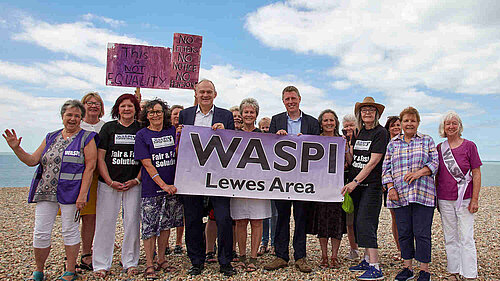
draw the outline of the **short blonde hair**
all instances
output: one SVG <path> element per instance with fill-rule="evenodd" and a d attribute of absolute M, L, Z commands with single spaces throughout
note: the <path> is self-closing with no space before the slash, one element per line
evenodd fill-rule
<path fill-rule="evenodd" d="M 101 104 L 101 110 L 99 116 L 100 119 L 103 115 L 104 117 L 104 104 L 102 99 L 98 93 L 96 92 L 89 92 L 83 96 L 81 100 L 81 103 L 84 104 L 91 98 L 93 97 L 94 98 Z"/>
<path fill-rule="evenodd" d="M 256 112 L 256 117 L 258 116 L 260 108 L 258 103 L 256 99 L 252 98 L 247 98 L 243 99 L 239 107 L 239 111 L 241 115 L 243 112 L 244 107 L 250 106 L 253 107 Z"/>
<path fill-rule="evenodd" d="M 447 136 L 444 130 L 444 127 L 445 123 L 453 118 L 456 118 L 459 124 L 459 136 L 461 136 L 463 131 L 463 124 L 461 119 L 458 114 L 454 111 L 448 111 L 442 118 L 440 123 L 438 131 L 440 136 L 444 138 L 448 137 Z"/>

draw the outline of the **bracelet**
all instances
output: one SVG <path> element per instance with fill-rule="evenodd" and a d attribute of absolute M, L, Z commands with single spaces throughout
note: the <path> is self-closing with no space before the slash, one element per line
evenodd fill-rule
<path fill-rule="evenodd" d="M 354 178 L 353 181 L 354 182 L 358 185 L 360 184 L 358 180 Z"/>
<path fill-rule="evenodd" d="M 160 175 L 157 173 L 154 175 L 153 175 L 151 179 L 153 179 L 158 176 Z"/>
<path fill-rule="evenodd" d="M 111 187 L 114 182 L 113 179 L 111 183 L 109 186 Z"/>
<path fill-rule="evenodd" d="M 388 188 L 387 191 L 391 191 L 390 190 L 395 188 L 396 187 L 392 186 Z"/>
<path fill-rule="evenodd" d="M 138 184 L 141 184 L 141 182 L 138 178 L 134 178 L 134 180 L 136 180 Z"/>

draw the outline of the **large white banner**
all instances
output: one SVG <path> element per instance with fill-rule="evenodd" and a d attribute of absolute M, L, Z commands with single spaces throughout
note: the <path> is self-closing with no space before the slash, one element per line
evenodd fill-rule
<path fill-rule="evenodd" d="M 340 202 L 344 199 L 340 192 L 344 184 L 344 166 L 345 140 L 340 137 L 330 137 L 305 135 L 297 136 L 280 136 L 273 134 L 255 133 L 227 130 L 214 130 L 206 127 L 184 126 L 179 145 L 175 182 L 179 194 L 188 194 L 267 199 L 280 199 L 333 202 Z"/>

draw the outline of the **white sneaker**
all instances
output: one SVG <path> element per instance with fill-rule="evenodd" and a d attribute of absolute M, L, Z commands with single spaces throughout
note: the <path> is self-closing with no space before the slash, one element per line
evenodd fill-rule
<path fill-rule="evenodd" d="M 346 259 L 351 260 L 355 260 L 359 258 L 360 256 L 360 251 L 355 249 L 350 249 L 350 251 L 346 258 Z"/>

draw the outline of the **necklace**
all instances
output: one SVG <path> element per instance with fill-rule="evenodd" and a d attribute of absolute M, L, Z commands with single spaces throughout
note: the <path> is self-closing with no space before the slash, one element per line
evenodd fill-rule
<path fill-rule="evenodd" d="M 63 132 L 62 130 L 61 135 L 63 138 L 63 139 L 67 140 L 68 139 L 77 133 L 82 129 L 80 127 L 80 129 L 72 133 L 68 133 L 65 128 L 64 130 L 63 128 Z"/>

